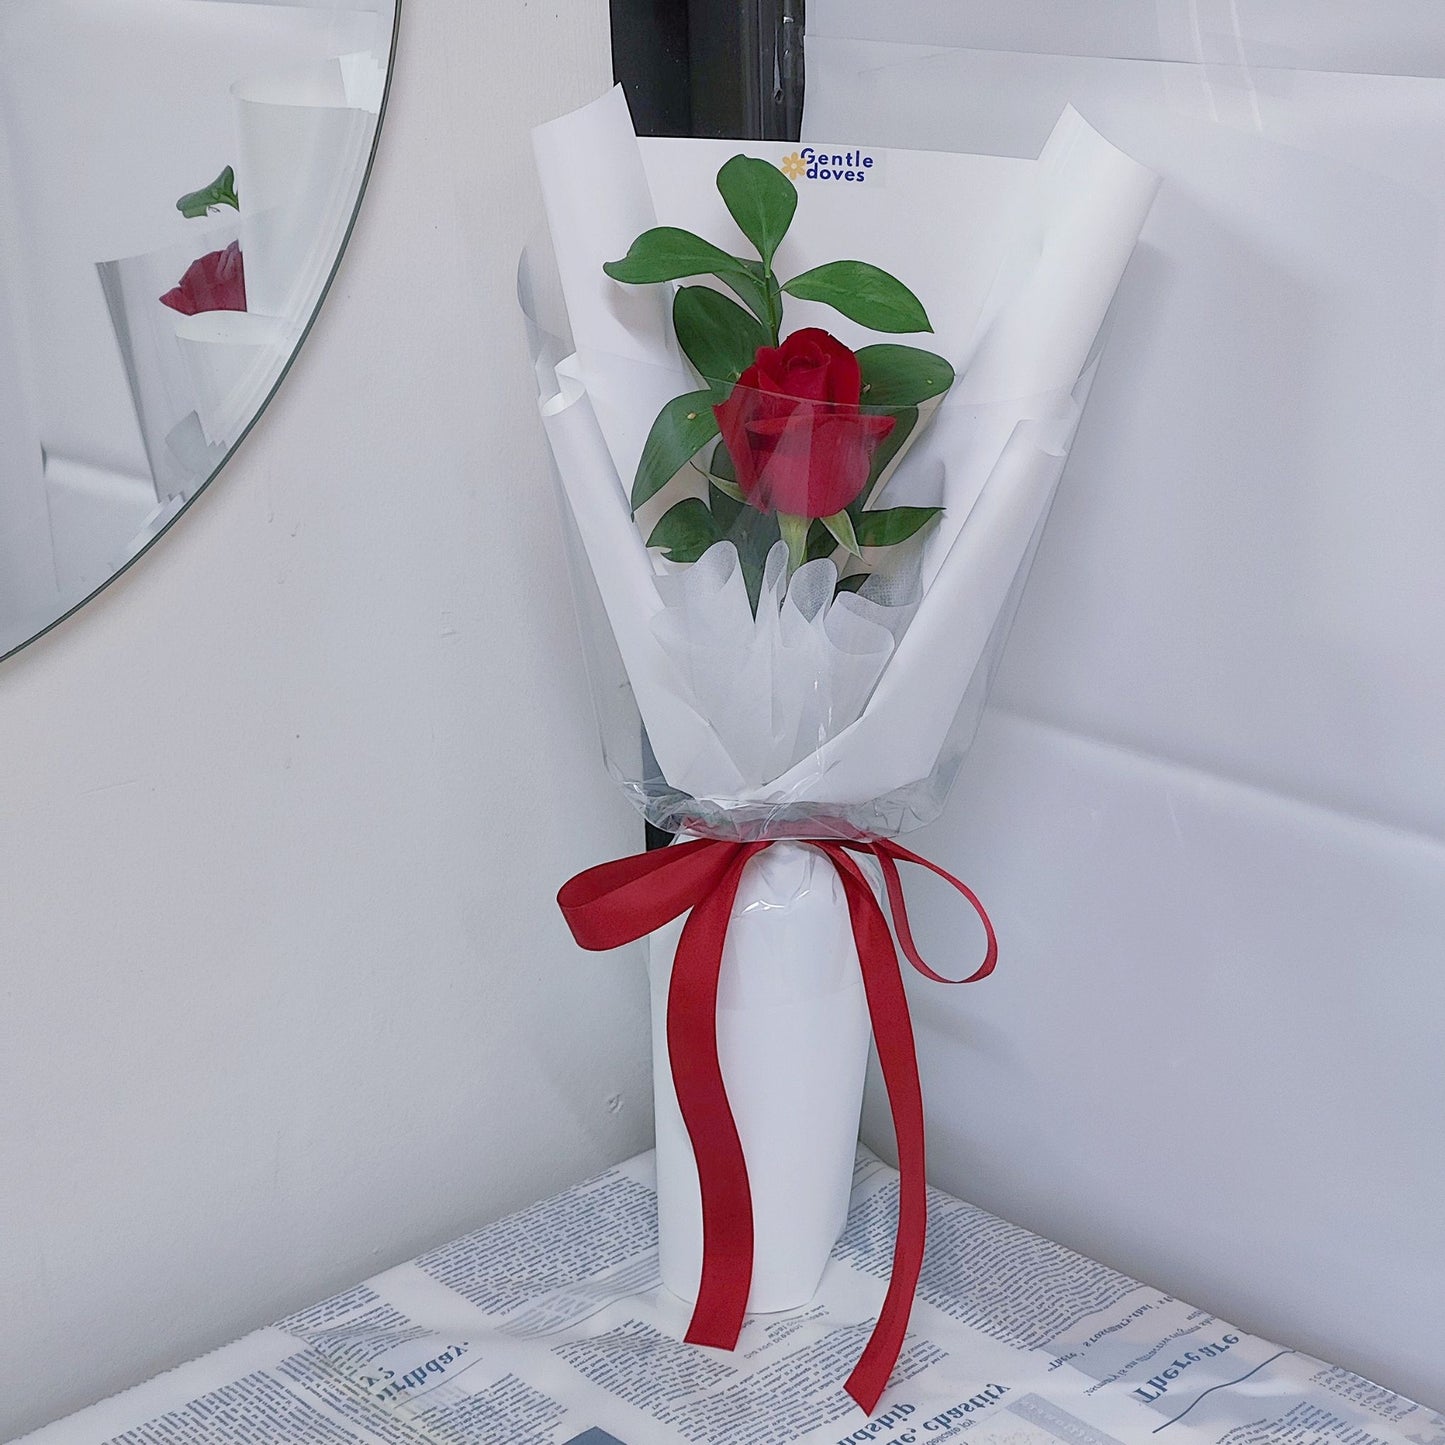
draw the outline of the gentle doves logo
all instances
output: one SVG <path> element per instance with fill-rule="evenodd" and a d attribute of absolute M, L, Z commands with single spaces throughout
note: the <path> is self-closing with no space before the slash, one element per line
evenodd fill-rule
<path fill-rule="evenodd" d="M 882 183 L 882 158 L 878 154 L 855 148 L 842 151 L 823 151 L 811 146 L 804 146 L 782 158 L 777 165 L 789 180 L 796 182 L 806 180 L 878 185 Z"/>

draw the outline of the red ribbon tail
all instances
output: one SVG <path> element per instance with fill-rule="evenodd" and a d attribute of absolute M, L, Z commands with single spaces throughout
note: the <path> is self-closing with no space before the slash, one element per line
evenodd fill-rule
<path fill-rule="evenodd" d="M 699 1292 L 685 1340 L 690 1343 L 732 1350 L 742 1329 L 751 1284 L 754 1240 L 751 1195 L 745 1159 L 722 1076 L 717 1041 L 717 993 L 727 930 L 744 866 L 761 844 L 740 848 L 718 886 L 693 906 L 676 949 L 668 998 L 667 1021 L 668 1050 L 677 1100 L 693 1149 L 701 1194 L 703 1253 Z"/>
<path fill-rule="evenodd" d="M 847 1392 L 866 1413 L 872 1414 L 885 1390 L 904 1343 L 926 1243 L 927 1195 L 923 1104 L 912 1027 L 897 954 L 886 916 L 859 866 L 839 847 L 823 845 L 843 879 L 876 1044 L 892 1113 L 899 1158 L 900 1181 L 899 1214 L 891 1277 L 879 1318 L 859 1360 L 844 1386 Z"/>

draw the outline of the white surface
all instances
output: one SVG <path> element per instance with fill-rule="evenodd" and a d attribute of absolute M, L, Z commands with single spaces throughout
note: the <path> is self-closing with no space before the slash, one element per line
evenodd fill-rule
<path fill-rule="evenodd" d="M 881 1301 L 891 1260 L 898 1184 L 895 1172 L 859 1149 L 846 1228 L 807 1309 L 745 1321 L 736 1352 L 686 1347 L 687 1306 L 659 1284 L 653 1157 L 649 1153 L 445 1246 L 28 1438 L 23 1445 L 112 1445 L 118 1439 L 156 1445 L 273 1445 L 306 1437 L 346 1445 L 398 1445 L 507 1440 L 642 1445 L 874 1445 L 969 1439 L 992 1445 L 1141 1445 L 1166 1429 L 1174 1445 L 1326 1445 L 1445 1445 L 1445 1418 L 1361 1378 L 1258 1337 L 936 1190 L 929 1193 L 930 1240 L 903 1350 L 874 1416 L 869 1420 L 841 1389 Z"/>
<path fill-rule="evenodd" d="M 636 846 L 638 824 L 599 766 L 514 290 L 515 258 L 537 218 L 527 128 L 595 93 L 607 81 L 606 7 L 598 0 L 543 12 L 432 0 L 406 9 L 394 94 L 366 207 L 333 293 L 285 388 L 241 452 L 152 557 L 69 623 L 0 669 L 0 1160 L 0 1440 L 82 1405 L 640 1148 L 650 1140 L 646 985 L 639 955 L 586 959 L 569 940 L 552 896 L 570 872 Z"/>
<path fill-rule="evenodd" d="M 720 1067 L 748 1168 L 755 1234 L 750 1311 L 765 1312 L 802 1307 L 811 1299 L 846 1218 L 870 1038 L 869 1015 L 843 887 L 832 864 L 814 849 L 782 842 L 747 863 L 731 917 L 719 981 L 717 1035 Z M 681 920 L 649 936 L 660 1265 L 662 1281 L 688 1302 L 696 1299 L 702 1264 L 701 1202 L 694 1156 L 673 1086 L 666 1032 L 673 959 L 682 930 Z"/>
<path fill-rule="evenodd" d="M 1445 534 L 1441 217 L 1445 204 L 1445 82 L 1218 64 L 1170 66 L 996 50 L 1002 7 L 978 6 L 980 51 L 936 49 L 967 21 L 955 6 L 910 5 L 888 18 L 920 46 L 821 39 L 852 7 L 818 0 L 810 12 L 808 132 L 867 143 L 1031 151 L 1064 101 L 1165 178 L 1120 298 L 1115 328 L 996 687 L 1000 706 L 943 819 L 919 844 L 979 888 L 1001 925 L 999 976 L 966 997 L 924 988 L 924 1054 L 939 1181 L 1277 1338 L 1330 1356 L 1438 1406 L 1445 1401 L 1445 1308 L 1430 1284 L 1445 1272 L 1445 1166 L 1439 1021 L 1445 934 L 1445 597 L 1438 540 Z M 1358 43 L 1317 59 L 1367 71 L 1428 16 L 1404 6 L 1353 7 Z M 1286 23 L 1343 47 L 1343 7 L 1271 6 L 1272 21 L 1240 0 L 1234 32 L 1248 55 Z M 1024 51 L 1108 50 L 1107 9 L 1069 6 L 1035 25 Z M 916 908 L 939 963 L 952 954 L 952 914 Z M 1200 5 L 1199 59 L 1219 60 L 1220 7 Z M 1430 36 L 1445 45 L 1445 17 L 1431 8 Z M 1160 27 L 1186 7 L 1159 6 Z"/>

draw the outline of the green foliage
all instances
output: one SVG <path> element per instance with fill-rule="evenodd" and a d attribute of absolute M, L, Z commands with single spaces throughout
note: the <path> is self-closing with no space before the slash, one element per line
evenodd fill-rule
<path fill-rule="evenodd" d="M 706 286 L 687 286 L 679 289 L 674 300 L 673 325 L 681 347 L 698 373 L 709 382 L 736 383 L 743 371 L 754 363 L 758 349 L 767 346 L 770 338 L 762 323 L 718 291 Z"/>
<path fill-rule="evenodd" d="M 776 336 L 776 323 L 768 285 L 768 274 L 760 263 L 737 258 L 691 232 L 675 227 L 656 227 L 638 236 L 623 259 L 604 264 L 603 271 L 612 279 L 628 284 L 652 284 L 702 275 L 715 275 L 730 288 Z"/>
<path fill-rule="evenodd" d="M 827 517 L 819 519 L 832 538 L 850 554 L 860 555 L 860 544 L 856 535 L 853 520 L 845 509 Z"/>
<path fill-rule="evenodd" d="M 743 305 L 707 285 L 682 286 L 673 300 L 673 325 L 683 352 L 710 387 L 670 400 L 658 415 L 643 449 L 632 491 L 633 511 L 658 493 L 682 469 L 719 436 L 713 407 L 726 398 L 763 347 L 780 344 L 784 295 L 827 304 L 858 324 L 887 334 L 933 330 L 920 300 L 898 279 L 870 263 L 848 260 L 827 263 L 781 283 L 771 267 L 798 209 L 798 191 L 770 162 L 737 154 L 721 167 L 717 187 L 738 228 L 758 252 L 758 260 L 734 256 L 691 232 L 675 227 L 655 227 L 635 239 L 626 256 L 603 267 L 609 277 L 626 284 L 656 284 L 704 276 L 716 277 Z M 895 426 L 874 451 L 866 488 L 846 510 L 822 519 L 761 512 L 743 498 L 733 457 L 720 437 L 708 456 L 706 497 L 680 500 L 660 518 L 647 542 L 675 562 L 693 563 L 721 539 L 735 543 L 751 604 L 756 611 L 767 554 L 780 538 L 787 544 L 790 572 L 809 560 L 896 544 L 914 536 L 940 514 L 940 507 L 901 507 L 868 511 L 865 506 L 919 423 L 919 405 L 945 393 L 956 379 L 947 359 L 920 348 L 883 342 L 858 350 L 865 414 L 892 416 Z M 868 578 L 865 571 L 840 580 L 838 592 L 856 591 Z M 200 203 L 209 191 L 182 200 Z"/>
<path fill-rule="evenodd" d="M 716 185 L 729 211 L 741 231 L 758 250 L 764 268 L 770 270 L 774 256 L 792 221 L 798 204 L 798 195 L 794 185 L 773 163 L 737 154 L 724 164 L 717 174 Z"/>
<path fill-rule="evenodd" d="M 734 462 L 724 440 L 720 439 L 712 454 L 708 470 L 712 477 L 736 487 L 739 482 Z"/>
<path fill-rule="evenodd" d="M 631 504 L 634 512 L 653 496 L 714 437 L 718 435 L 718 424 L 712 408 L 718 397 L 712 390 L 703 390 L 678 396 L 665 404 L 652 426 L 640 459 L 632 491 Z"/>
<path fill-rule="evenodd" d="M 604 264 L 604 272 L 612 279 L 629 284 L 650 284 L 706 274 L 721 274 L 742 269 L 744 263 L 704 239 L 686 230 L 672 227 L 656 227 L 645 232 L 636 239 L 624 259 Z"/>
<path fill-rule="evenodd" d="M 876 547 L 892 546 L 908 539 L 941 514 L 942 507 L 901 506 L 896 508 L 863 511 L 854 518 L 859 546 Z"/>
<path fill-rule="evenodd" d="M 857 353 L 863 380 L 863 398 L 870 406 L 883 408 L 912 407 L 947 391 L 954 382 L 954 371 L 946 359 L 928 351 L 903 345 L 884 343 L 861 348 Z"/>
<path fill-rule="evenodd" d="M 771 549 L 780 539 L 780 530 L 776 514 L 765 514 L 749 506 L 745 506 L 728 532 L 728 538 L 737 546 L 744 580 L 752 610 L 756 615 L 767 557 Z"/>
<path fill-rule="evenodd" d="M 788 569 L 790 573 L 802 566 L 806 558 L 808 533 L 810 528 L 809 518 L 783 513 L 777 513 L 777 518 L 781 536 L 788 549 L 789 565 Z"/>
<path fill-rule="evenodd" d="M 864 407 L 865 413 L 893 415 L 895 423 L 894 428 L 875 450 L 871 463 L 869 479 L 862 492 L 850 509 L 855 519 L 869 499 L 889 466 L 906 443 L 920 418 L 917 407 L 891 409 Z"/>
<path fill-rule="evenodd" d="M 689 498 L 675 504 L 658 521 L 647 541 L 648 548 L 662 548 L 671 562 L 695 563 L 711 546 L 722 539 L 716 522 L 706 503 L 697 498 Z"/>
<path fill-rule="evenodd" d="M 854 260 L 825 263 L 782 284 L 782 291 L 799 299 L 816 301 L 828 304 L 852 320 L 871 329 L 888 333 L 931 331 L 932 327 L 920 301 L 906 286 L 888 273 L 868 263 Z"/>
<path fill-rule="evenodd" d="M 837 540 L 821 520 L 814 520 L 809 528 L 805 559 L 809 562 L 831 557 L 838 545 Z"/>
<path fill-rule="evenodd" d="M 710 479 L 708 497 L 708 504 L 723 537 L 730 536 L 738 526 L 740 519 L 750 510 L 740 496 L 733 496 Z"/>

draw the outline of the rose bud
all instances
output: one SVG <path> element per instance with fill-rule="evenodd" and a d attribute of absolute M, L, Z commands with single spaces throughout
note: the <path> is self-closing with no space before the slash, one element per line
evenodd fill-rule
<path fill-rule="evenodd" d="M 713 408 L 736 470 L 739 487 L 749 503 L 760 510 L 810 518 L 828 517 L 847 508 L 866 487 L 876 447 L 893 431 L 893 417 L 865 414 L 860 408 L 861 370 L 855 353 L 823 329 L 807 328 L 791 334 L 776 348 L 760 348 L 727 400 Z"/>

